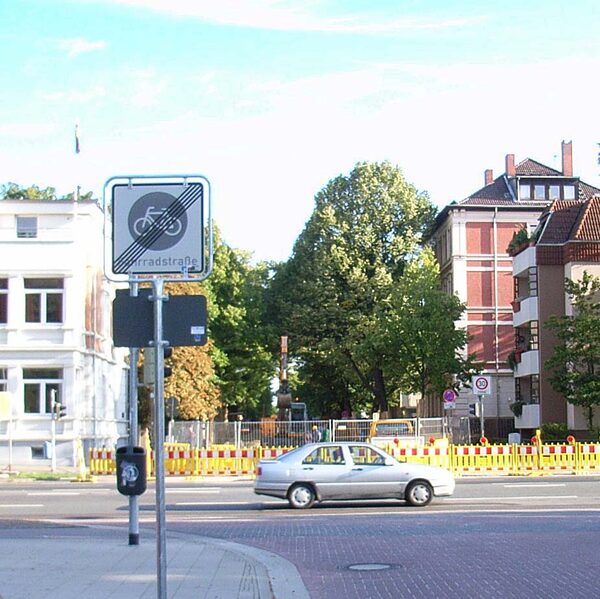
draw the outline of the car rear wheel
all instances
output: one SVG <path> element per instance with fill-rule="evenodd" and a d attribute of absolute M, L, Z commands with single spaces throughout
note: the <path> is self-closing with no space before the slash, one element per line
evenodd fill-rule
<path fill-rule="evenodd" d="M 405 499 L 411 506 L 420 507 L 428 505 L 431 501 L 433 497 L 433 490 L 431 485 L 426 481 L 421 480 L 410 483 L 408 486 L 405 493 Z"/>
<path fill-rule="evenodd" d="M 300 509 L 308 509 L 313 505 L 316 498 L 313 488 L 309 485 L 300 483 L 292 486 L 288 493 L 288 501 L 293 508 Z"/>

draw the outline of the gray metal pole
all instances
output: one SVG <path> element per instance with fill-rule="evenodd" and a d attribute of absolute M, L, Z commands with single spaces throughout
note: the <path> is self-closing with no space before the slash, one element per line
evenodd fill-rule
<path fill-rule="evenodd" d="M 137 366 L 139 354 L 139 348 L 130 347 L 129 397 L 129 449 L 133 452 L 133 447 L 138 445 L 139 430 L 138 427 L 138 383 Z M 139 545 L 140 538 L 139 531 L 139 508 L 138 495 L 129 496 L 129 545 Z M 130 282 L 130 297 L 137 297 L 138 293 L 138 286 L 137 282 Z"/>
<path fill-rule="evenodd" d="M 480 409 L 480 419 L 481 437 L 485 437 L 484 422 L 484 408 L 483 395 L 479 395 Z"/>
<path fill-rule="evenodd" d="M 167 344 L 162 340 L 163 330 L 163 307 L 162 302 L 168 299 L 163 294 L 163 280 L 156 278 L 152 280 L 153 286 L 153 295 L 150 299 L 154 302 L 155 389 L 154 396 L 154 444 L 156 481 L 155 481 L 157 541 L 157 599 L 167 599 L 166 538 L 164 462 L 164 440 L 165 436 L 164 409 L 164 348 Z"/>

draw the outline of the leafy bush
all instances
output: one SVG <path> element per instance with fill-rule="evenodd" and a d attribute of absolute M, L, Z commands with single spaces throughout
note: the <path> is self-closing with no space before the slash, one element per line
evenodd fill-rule
<path fill-rule="evenodd" d="M 565 440 L 569 433 L 567 425 L 563 423 L 546 423 L 541 426 L 542 434 L 542 441 L 565 441 Z"/>

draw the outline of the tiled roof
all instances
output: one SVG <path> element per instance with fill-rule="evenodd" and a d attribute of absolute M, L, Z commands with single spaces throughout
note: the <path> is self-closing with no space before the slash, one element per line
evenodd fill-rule
<path fill-rule="evenodd" d="M 600 194 L 600 189 L 599 189 L 588 184 L 583 182 L 579 182 L 578 195 L 579 199 L 583 201 L 591 198 L 595 195 Z"/>
<path fill-rule="evenodd" d="M 537 243 L 542 245 L 547 244 L 562 244 L 567 242 L 578 219 L 583 204 L 576 200 L 555 200 L 541 218 L 541 220 L 546 218 L 547 222 Z"/>
<path fill-rule="evenodd" d="M 509 189 L 507 187 L 506 182 L 504 177 L 498 177 L 491 183 L 478 190 L 460 203 L 463 204 L 475 199 L 480 200 L 489 200 L 498 201 L 507 200 L 512 201 L 512 196 Z"/>
<path fill-rule="evenodd" d="M 546 166 L 534 160 L 527 158 L 515 166 L 516 176 L 564 176 L 561 172 Z"/>
<path fill-rule="evenodd" d="M 580 214 L 572 239 L 583 241 L 600 241 L 600 196 L 596 196 L 583 204 Z"/>

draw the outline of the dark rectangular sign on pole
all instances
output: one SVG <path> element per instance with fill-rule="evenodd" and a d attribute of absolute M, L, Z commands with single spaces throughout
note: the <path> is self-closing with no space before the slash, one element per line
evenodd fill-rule
<path fill-rule="evenodd" d="M 127 290 L 118 290 L 113 304 L 113 336 L 115 347 L 152 347 L 154 338 L 154 321 L 153 304 L 150 300 L 152 290 L 143 288 L 138 290 L 138 297 L 131 296 Z M 163 302 L 163 337 L 171 347 L 184 346 L 201 346 L 207 344 L 207 305 L 205 296 L 171 295 L 168 300 Z"/>

